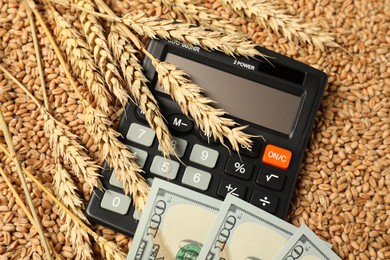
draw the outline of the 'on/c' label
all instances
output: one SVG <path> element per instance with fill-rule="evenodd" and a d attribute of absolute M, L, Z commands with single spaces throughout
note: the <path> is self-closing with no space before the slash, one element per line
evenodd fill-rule
<path fill-rule="evenodd" d="M 266 146 L 263 156 L 262 161 L 265 163 L 278 168 L 283 169 L 287 169 L 290 163 L 291 158 L 292 154 L 291 151 L 272 145 L 271 146 L 270 144 Z"/>

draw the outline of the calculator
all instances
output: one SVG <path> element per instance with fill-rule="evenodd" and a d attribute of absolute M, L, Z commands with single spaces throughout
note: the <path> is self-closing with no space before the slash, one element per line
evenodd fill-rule
<path fill-rule="evenodd" d="M 267 60 L 261 58 L 232 57 L 216 51 L 207 51 L 197 47 L 173 41 L 161 40 L 152 40 L 148 45 L 149 52 L 158 59 L 172 63 L 189 74 L 192 81 L 204 89 L 204 95 L 215 101 L 214 107 L 224 109 L 229 117 L 239 124 L 248 126 L 243 132 L 254 135 L 252 147 L 240 146 L 239 153 L 229 149 L 200 130 L 192 119 L 183 114 L 179 107 L 158 84 L 156 72 L 149 59 L 145 57 L 143 64 L 145 74 L 150 82 L 149 87 L 156 98 L 173 137 L 173 143 L 178 159 L 174 156 L 163 158 L 155 133 L 147 124 L 144 112 L 130 101 L 117 129 L 122 135 L 121 140 L 136 156 L 138 165 L 144 169 L 146 179 L 150 182 L 155 178 L 160 178 L 221 200 L 229 193 L 242 199 L 280 218 L 286 218 L 298 176 L 300 167 L 327 80 L 326 74 L 305 64 L 261 47 L 256 47 L 262 53 L 267 56 Z M 95 189 L 86 208 L 86 214 L 90 221 L 107 227 L 130 236 L 134 235 L 141 214 L 135 209 L 130 196 L 125 196 L 122 187 L 108 166 L 104 165 L 101 173 L 104 190 Z"/>

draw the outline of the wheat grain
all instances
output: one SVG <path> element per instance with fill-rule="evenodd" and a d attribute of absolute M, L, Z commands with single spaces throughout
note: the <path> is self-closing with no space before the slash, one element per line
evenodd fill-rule
<path fill-rule="evenodd" d="M 93 139 L 95 143 L 99 145 L 102 158 L 105 158 L 108 163 L 113 170 L 118 181 L 122 183 L 125 194 L 128 194 L 132 196 L 136 208 L 141 210 L 144 208 L 149 190 L 149 185 L 141 175 L 142 170 L 135 162 L 136 157 L 131 153 L 123 143 L 118 140 L 119 133 L 112 128 L 112 123 L 105 114 L 100 112 L 85 104 L 85 124 L 88 132 Z"/>
<path fill-rule="evenodd" d="M 99 72 L 91 54 L 90 54 L 88 45 L 83 39 L 81 35 L 57 12 L 53 8 L 52 10 L 53 15 L 56 22 L 56 28 L 55 32 L 61 44 L 63 49 L 67 55 L 74 72 L 83 79 L 85 79 L 86 85 L 96 101 L 99 108 L 109 114 L 109 104 L 111 97 L 104 85 L 104 80 Z"/>
<path fill-rule="evenodd" d="M 83 213 L 83 204 L 80 198 L 76 192 L 77 188 L 74 183 L 66 169 L 63 167 L 59 161 L 57 161 L 55 167 L 55 171 L 53 179 L 53 188 L 56 195 L 61 200 L 63 204 L 75 213 L 80 219 L 86 223 L 88 223 L 88 221 Z M 70 216 L 64 211 L 60 208 L 60 218 L 65 221 L 66 229 L 66 237 L 75 250 L 77 259 L 92 259 L 93 257 L 91 245 L 88 234 L 84 229 L 80 228 L 75 224 Z"/>
<path fill-rule="evenodd" d="M 194 24 L 198 24 L 207 28 L 211 28 L 213 30 L 220 31 L 225 34 L 239 34 L 239 32 L 235 26 L 233 25 L 231 21 L 227 19 L 225 20 L 218 16 L 211 13 L 210 9 L 203 6 L 194 4 L 193 1 L 187 0 L 157 0 L 166 10 L 163 11 L 163 13 L 167 13 L 169 15 L 171 11 L 183 16 L 187 21 Z M 243 41 L 246 41 L 245 36 L 242 36 Z"/>
<path fill-rule="evenodd" d="M 136 56 L 138 52 L 132 45 L 130 41 L 125 36 L 125 34 L 116 23 L 112 23 L 110 32 L 108 36 L 110 48 L 113 50 L 114 56 L 118 63 L 119 63 L 125 79 L 129 87 L 129 90 L 135 102 L 145 114 L 148 123 L 155 132 L 161 148 L 162 153 L 166 157 L 175 153 L 172 144 L 172 137 L 162 115 L 157 102 L 147 85 L 146 85 L 148 81 L 143 73 L 143 68 Z"/>
<path fill-rule="evenodd" d="M 110 91 L 124 107 L 128 103 L 129 96 L 123 87 L 123 80 L 121 77 L 108 46 L 105 36 L 103 27 L 101 25 L 100 19 L 92 14 L 88 13 L 85 11 L 80 11 L 80 20 L 85 35 L 88 43 L 92 50 L 95 61 L 98 65 L 101 71 L 104 76 L 105 81 Z M 86 0 L 73 0 L 75 4 L 84 8 L 91 11 L 95 11 L 95 5 L 92 1 Z"/>
<path fill-rule="evenodd" d="M 57 158 L 62 158 L 65 163 L 69 165 L 76 176 L 84 180 L 90 189 L 91 192 L 94 187 L 101 188 L 103 187 L 99 179 L 99 168 L 95 162 L 86 154 L 85 149 L 77 141 L 78 137 L 69 131 L 68 127 L 57 121 L 45 110 L 41 109 L 40 111 L 44 119 L 44 130 L 49 137 L 49 141 L 52 148 L 53 156 Z"/>
<path fill-rule="evenodd" d="M 224 145 L 224 137 L 228 139 L 234 151 L 239 151 L 239 144 L 245 147 L 251 147 L 252 142 L 249 138 L 253 137 L 241 131 L 247 127 L 245 126 L 233 127 L 237 124 L 231 119 L 222 116 L 226 114 L 222 109 L 215 109 L 209 105 L 212 101 L 202 95 L 202 89 L 191 81 L 187 73 L 179 69 L 173 64 L 166 62 L 162 62 L 150 56 L 158 74 L 159 83 L 165 91 L 171 95 L 172 99 L 178 103 L 183 113 L 191 116 L 204 133 L 208 136 L 212 135 L 215 140 L 219 140 Z"/>
<path fill-rule="evenodd" d="M 265 0 L 220 0 L 227 7 L 242 16 L 245 15 L 255 20 L 258 24 L 267 29 L 271 29 L 276 33 L 282 33 L 288 40 L 305 44 L 312 44 L 322 50 L 324 50 L 324 46 L 331 47 L 341 47 L 334 41 L 334 37 L 329 33 L 323 31 L 317 24 L 311 23 L 305 23 L 302 19 L 287 14 L 285 10 L 278 9 L 275 5 Z"/>

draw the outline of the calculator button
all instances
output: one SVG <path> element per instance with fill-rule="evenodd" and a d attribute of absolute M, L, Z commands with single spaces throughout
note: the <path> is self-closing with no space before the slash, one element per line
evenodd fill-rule
<path fill-rule="evenodd" d="M 246 161 L 243 161 L 238 158 L 232 157 L 230 157 L 227 162 L 226 166 L 225 167 L 225 172 L 230 175 L 243 179 L 247 180 L 251 177 L 254 165 Z"/>
<path fill-rule="evenodd" d="M 217 151 L 201 145 L 197 144 L 195 144 L 190 155 L 190 161 L 193 162 L 197 163 L 210 168 L 214 168 L 216 164 L 219 154 Z"/>
<path fill-rule="evenodd" d="M 155 132 L 150 128 L 136 123 L 132 123 L 127 133 L 126 138 L 130 141 L 140 144 L 144 146 L 149 147 L 151 146 L 155 137 Z"/>
<path fill-rule="evenodd" d="M 153 173 L 162 177 L 172 180 L 176 178 L 179 168 L 179 163 L 175 161 L 159 156 L 154 156 L 152 164 L 150 170 Z"/>
<path fill-rule="evenodd" d="M 256 140 L 253 140 L 252 145 L 251 147 L 248 147 L 241 144 L 239 144 L 239 153 L 246 156 L 253 158 L 256 158 L 259 154 L 261 148 L 261 144 L 260 141 Z"/>
<path fill-rule="evenodd" d="M 182 183 L 204 191 L 208 188 L 211 178 L 211 174 L 207 172 L 189 166 L 189 167 L 186 168 L 182 179 Z"/>
<path fill-rule="evenodd" d="M 278 174 L 274 172 L 263 169 L 260 169 L 259 173 L 257 177 L 256 182 L 261 185 L 269 188 L 275 190 L 280 190 L 283 188 L 286 176 L 283 174 Z"/>
<path fill-rule="evenodd" d="M 270 213 L 275 213 L 276 211 L 279 200 L 279 198 L 268 194 L 268 193 L 263 192 L 259 191 L 254 191 L 251 198 L 250 203 Z"/>
<path fill-rule="evenodd" d="M 136 109 L 136 114 L 139 119 L 145 122 L 147 122 L 146 116 L 144 111 L 142 110 L 138 107 Z"/>
<path fill-rule="evenodd" d="M 142 168 L 143 168 L 146 162 L 148 155 L 149 154 L 145 151 L 141 149 L 136 148 L 131 146 L 127 146 L 130 151 L 136 156 L 136 163 Z"/>
<path fill-rule="evenodd" d="M 131 202 L 131 198 L 120 193 L 111 190 L 107 190 L 104 194 L 101 203 L 101 207 L 108 210 L 115 212 L 122 215 L 126 215 L 130 206 Z"/>
<path fill-rule="evenodd" d="M 292 154 L 291 151 L 272 145 L 267 145 L 262 158 L 263 163 L 282 169 L 287 169 L 289 165 Z"/>
<path fill-rule="evenodd" d="M 115 175 L 115 169 L 111 174 L 111 176 L 109 180 L 109 184 L 116 187 L 123 189 L 123 185 L 122 182 L 118 181 L 118 180 Z"/>
<path fill-rule="evenodd" d="M 193 123 L 186 115 L 182 114 L 173 114 L 168 117 L 168 124 L 170 128 L 174 131 L 182 133 L 185 133 L 191 131 L 193 127 Z"/>
<path fill-rule="evenodd" d="M 183 157 L 184 154 L 188 143 L 187 142 L 186 140 L 176 137 L 172 137 L 172 145 L 175 150 L 176 154 L 179 158 Z M 161 151 L 161 147 L 159 144 L 158 149 L 160 151 Z"/>
<path fill-rule="evenodd" d="M 209 135 L 205 135 L 207 134 L 202 130 L 200 128 L 198 132 L 201 139 L 209 144 L 215 144 L 219 142 L 218 139 L 214 139 L 213 135 L 211 134 L 213 133 L 209 133 Z"/>
<path fill-rule="evenodd" d="M 228 193 L 238 197 L 243 198 L 245 195 L 247 187 L 244 185 L 234 182 L 226 180 L 221 180 L 217 192 L 218 195 L 222 197 L 226 197 Z"/>

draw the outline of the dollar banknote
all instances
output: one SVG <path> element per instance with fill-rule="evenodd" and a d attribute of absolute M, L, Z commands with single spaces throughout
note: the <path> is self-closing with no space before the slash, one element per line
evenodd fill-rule
<path fill-rule="evenodd" d="M 167 260 L 174 259 L 197 259 L 199 253 L 209 234 L 209 232 L 216 218 L 222 202 L 213 198 L 171 183 L 155 178 L 148 198 L 146 206 L 142 214 L 128 255 L 126 260 L 161 259 Z"/>
<path fill-rule="evenodd" d="M 294 234 L 288 241 L 280 250 L 278 254 L 274 258 L 274 260 L 336 260 L 340 259 L 321 239 L 317 237 L 315 233 L 309 229 L 306 225 L 302 225 Z"/>
<path fill-rule="evenodd" d="M 229 194 L 222 205 L 218 216 L 206 242 L 202 248 L 201 252 L 198 259 L 217 260 L 235 260 L 239 259 L 252 260 L 268 260 L 273 258 L 298 228 L 236 197 Z"/>

